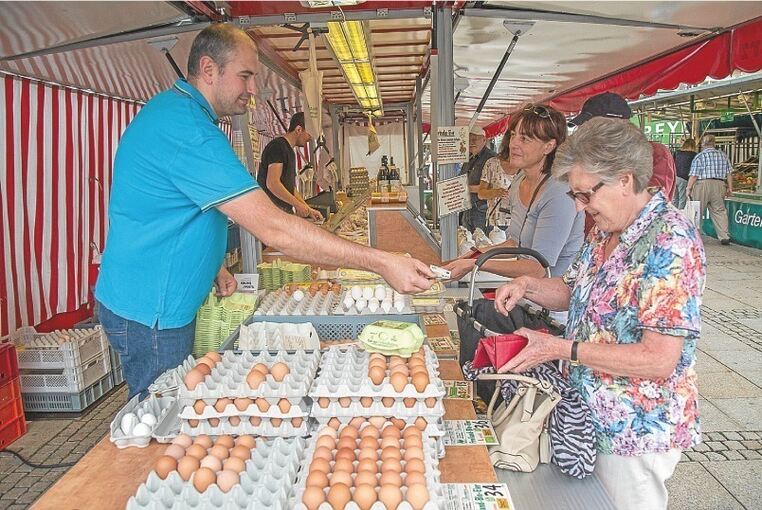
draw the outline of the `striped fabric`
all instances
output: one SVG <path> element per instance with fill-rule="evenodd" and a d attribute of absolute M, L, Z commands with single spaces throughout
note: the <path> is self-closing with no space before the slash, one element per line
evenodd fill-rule
<path fill-rule="evenodd" d="M 87 302 L 90 284 L 89 267 L 94 255 L 93 247 L 103 251 L 107 228 L 106 223 L 113 157 L 121 134 L 140 108 L 138 103 L 122 101 L 0 74 L 0 99 L 4 115 L 0 124 L 0 295 L 0 335 L 5 335 L 23 325 L 35 325 L 59 313 L 76 310 Z"/>

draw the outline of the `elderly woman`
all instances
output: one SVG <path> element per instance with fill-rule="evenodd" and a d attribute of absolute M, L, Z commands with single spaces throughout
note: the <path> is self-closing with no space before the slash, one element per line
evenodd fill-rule
<path fill-rule="evenodd" d="M 701 441 L 697 402 L 695 352 L 700 329 L 700 306 L 705 277 L 705 260 L 702 242 L 696 229 L 667 200 L 661 192 L 650 194 L 646 187 L 652 172 L 651 146 L 640 131 L 628 121 L 596 117 L 582 126 L 557 152 L 553 173 L 560 181 L 568 181 L 578 210 L 589 212 L 596 224 L 573 264 L 562 277 L 546 279 L 522 276 L 498 289 L 495 304 L 497 311 L 506 315 L 522 296 L 552 309 L 570 311 L 564 339 L 522 328 L 516 332 L 529 338 L 529 345 L 499 371 L 521 372 L 549 360 L 570 360 L 568 378 L 590 407 L 596 428 L 598 456 L 596 472 L 618 509 L 667 508 L 666 480 L 671 476 L 682 452 Z"/>

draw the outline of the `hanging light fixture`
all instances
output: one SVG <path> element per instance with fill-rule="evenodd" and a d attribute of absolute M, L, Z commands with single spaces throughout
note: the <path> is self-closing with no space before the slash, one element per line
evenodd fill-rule
<path fill-rule="evenodd" d="M 358 21 L 343 21 L 341 22 L 329 22 L 327 38 L 328 44 L 340 66 L 343 74 L 349 84 L 356 99 L 364 111 L 368 112 L 374 116 L 382 116 L 383 108 L 375 70 L 372 64 L 372 56 L 370 50 L 370 30 L 368 24 Z"/>

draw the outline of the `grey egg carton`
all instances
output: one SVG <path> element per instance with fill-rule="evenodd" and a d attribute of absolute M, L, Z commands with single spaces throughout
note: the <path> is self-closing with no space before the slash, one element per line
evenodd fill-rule
<path fill-rule="evenodd" d="M 397 294 L 390 286 L 370 285 L 362 285 L 358 286 L 345 286 L 342 291 L 341 295 L 337 301 L 336 307 L 333 313 L 336 315 L 392 315 L 409 314 L 413 313 L 412 298 L 408 295 Z M 374 311 L 369 307 L 370 299 L 363 298 L 367 305 L 361 308 L 357 304 L 358 299 L 352 298 L 352 287 L 374 288 L 379 287 L 385 287 L 388 296 L 399 296 L 404 304 L 403 308 L 398 308 L 393 304 L 396 298 L 392 298 L 392 305 L 389 309 L 385 309 L 382 305 L 383 299 L 372 298 L 378 300 L 378 306 Z M 352 305 L 346 306 L 349 302 L 347 299 L 348 295 L 351 300 Z"/>
<path fill-rule="evenodd" d="M 199 493 L 192 484 L 193 478 L 184 482 L 177 471 L 172 472 L 162 481 L 154 471 L 150 472 L 145 483 L 141 484 L 136 493 L 127 503 L 127 510 L 178 510 L 190 508 L 201 510 L 271 509 L 275 510 L 288 509 L 293 495 L 293 484 L 298 470 L 304 458 L 305 442 L 302 438 L 265 440 L 258 438 L 256 448 L 252 449 L 252 458 L 246 462 L 246 470 L 241 473 L 240 482 L 227 493 L 223 493 L 216 484 L 212 484 L 204 493 Z"/>
<path fill-rule="evenodd" d="M 188 356 L 183 363 L 172 369 L 170 369 L 161 374 L 148 388 L 149 394 L 160 396 L 176 396 L 180 385 L 183 385 L 183 380 L 188 371 L 195 367 L 197 363 L 193 356 Z"/>
<path fill-rule="evenodd" d="M 178 400 L 174 398 L 174 402 L 169 407 L 164 417 L 153 431 L 153 438 L 157 440 L 160 443 L 170 443 L 180 432 L 180 420 L 179 415 L 180 405 Z"/>
<path fill-rule="evenodd" d="M 211 436 L 230 435 L 252 435 L 266 437 L 303 437 L 310 434 L 310 426 L 308 417 L 296 417 L 297 420 L 302 420 L 298 427 L 294 427 L 292 423 L 293 418 L 284 419 L 276 418 L 259 418 L 259 424 L 253 425 L 247 417 L 240 417 L 240 421 L 236 426 L 230 423 L 230 417 L 222 418 L 216 426 L 212 426 L 208 420 L 200 420 L 194 428 L 187 419 L 180 419 L 180 431 L 193 437 L 203 434 Z M 271 420 L 282 420 L 276 426 Z"/>
<path fill-rule="evenodd" d="M 255 354 L 250 351 L 231 352 L 226 350 L 221 360 L 194 390 L 189 390 L 183 383 L 179 388 L 179 397 L 182 405 L 191 405 L 198 399 L 240 398 L 290 398 L 300 399 L 306 396 L 312 384 L 320 359 L 320 351 L 297 351 L 290 353 L 281 350 L 274 354 L 266 351 Z M 246 382 L 247 375 L 254 365 L 261 362 L 270 367 L 279 362 L 287 364 L 291 372 L 280 382 L 276 382 L 269 373 L 265 380 L 257 389 L 251 389 Z"/>
<path fill-rule="evenodd" d="M 278 405 L 281 399 L 275 398 L 267 398 L 266 400 L 270 406 L 267 411 L 262 412 L 255 403 L 250 404 L 245 410 L 241 411 L 232 403 L 227 405 L 222 412 L 217 411 L 213 406 L 215 399 L 203 399 L 207 405 L 202 414 L 196 413 L 193 407 L 187 405 L 183 407 L 180 413 L 180 418 L 185 419 L 193 419 L 226 418 L 233 416 L 237 416 L 242 418 L 247 418 L 252 416 L 274 418 L 290 418 L 299 417 L 308 418 L 310 406 L 302 399 L 288 399 L 291 406 L 287 413 L 283 413 L 280 409 Z"/>
<path fill-rule="evenodd" d="M 320 340 L 313 324 L 309 322 L 301 323 L 255 322 L 248 325 L 242 324 L 239 329 L 238 350 L 311 350 L 320 348 Z"/>
<path fill-rule="evenodd" d="M 168 422 L 172 420 L 172 407 L 176 402 L 176 398 L 172 397 L 158 397 L 150 396 L 141 402 L 139 401 L 140 395 L 136 395 L 120 410 L 110 424 L 110 434 L 109 439 L 118 448 L 138 447 L 142 448 L 148 445 L 156 432 L 162 425 L 164 421 Z M 157 423 L 151 427 L 151 434 L 147 436 L 128 435 L 123 432 L 121 428 L 121 422 L 123 417 L 129 413 L 133 413 L 137 415 L 140 420 L 145 413 L 149 413 L 155 416 Z"/>
<path fill-rule="evenodd" d="M 440 438 L 447 434 L 442 417 L 399 417 L 391 415 L 382 414 L 381 416 L 387 419 L 380 428 L 392 423 L 389 419 L 396 418 L 403 420 L 406 424 L 404 428 L 415 426 L 415 421 L 419 418 L 424 418 L 427 422 L 427 426 L 422 431 L 426 436 L 434 438 Z M 313 416 L 312 418 L 315 424 L 314 428 L 318 430 L 327 425 L 331 419 L 336 418 L 343 426 L 349 423 L 355 418 L 363 418 L 361 417 L 339 416 L 338 417 L 320 416 Z M 365 417 L 368 418 L 376 418 L 374 417 Z"/>
<path fill-rule="evenodd" d="M 418 417 L 438 419 L 444 416 L 445 410 L 441 399 L 436 399 L 433 406 L 429 407 L 424 400 L 416 399 L 414 403 L 410 408 L 403 399 L 395 398 L 391 406 L 385 407 L 380 398 L 373 398 L 371 406 L 364 406 L 356 396 L 350 400 L 349 406 L 342 406 L 338 399 L 330 398 L 327 407 L 321 407 L 321 402 L 313 401 L 310 415 L 314 417 L 337 417 L 342 416 L 355 417 L 392 416 L 400 418 L 411 417 Z M 320 397 L 324 399 L 329 397 Z"/>
<path fill-rule="evenodd" d="M 329 315 L 335 307 L 336 301 L 336 294 L 330 291 L 325 294 L 318 292 L 312 297 L 308 291 L 304 290 L 304 298 L 300 301 L 295 300 L 292 293 L 290 296 L 282 289 L 267 294 L 257 309 L 254 313 L 255 316 L 267 316 L 288 315 L 292 316 L 307 315 Z"/>
<path fill-rule="evenodd" d="M 401 392 L 396 391 L 389 381 L 389 373 L 385 375 L 384 380 L 378 385 L 373 384 L 368 375 L 369 353 L 353 345 L 347 348 L 333 347 L 328 349 L 323 355 L 320 365 L 319 375 L 314 381 L 309 396 L 314 400 L 321 397 L 338 398 L 344 397 L 413 398 L 423 400 L 431 397 L 441 399 L 446 393 L 444 385 L 439 376 L 436 358 L 428 346 L 424 346 L 427 372 L 429 376 L 429 383 L 422 392 L 417 391 L 410 381 Z"/>
<path fill-rule="evenodd" d="M 440 479 L 438 448 L 436 441 L 424 436 L 423 441 L 424 463 L 426 467 L 425 474 L 430 500 L 423 508 L 423 510 L 433 510 L 446 508 L 446 494 L 442 486 Z M 302 503 L 302 499 L 309 468 L 316 445 L 318 435 L 316 433 L 308 442 L 305 453 L 302 467 L 297 476 L 291 506 L 295 510 L 307 510 L 306 506 Z M 395 509 L 387 509 L 383 503 L 376 501 L 369 510 L 413 510 L 412 506 L 405 500 Z M 360 510 L 360 508 L 354 501 L 350 501 L 343 510 Z M 342 510 L 333 508 L 325 501 L 317 510 Z M 404 484 L 401 488 L 404 498 L 406 491 Z M 383 461 L 379 460 L 378 463 L 379 469 Z M 331 470 L 336 462 L 331 461 Z M 404 454 L 405 449 L 400 447 L 400 451 Z M 350 490 L 354 495 L 354 486 Z M 403 459 L 403 473 L 405 463 Z M 328 487 L 324 492 L 328 494 Z"/>

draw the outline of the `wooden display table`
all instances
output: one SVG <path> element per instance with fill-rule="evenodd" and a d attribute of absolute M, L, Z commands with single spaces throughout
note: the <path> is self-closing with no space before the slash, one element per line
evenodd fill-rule
<path fill-rule="evenodd" d="M 166 445 L 153 442 L 143 449 L 137 448 L 118 449 L 105 437 L 31 506 L 35 510 L 47 509 L 54 510 L 72 510 L 86 508 L 116 509 L 125 507 L 130 497 L 135 494 L 139 485 L 143 483 L 158 457 L 162 455 Z M 445 448 L 446 454 L 439 464 L 442 483 L 469 483 L 497 481 L 496 475 L 489 461 L 486 446 L 454 446 Z M 445 419 L 475 419 L 476 415 L 471 400 L 444 399 Z M 441 360 L 440 365 L 440 376 L 446 380 L 462 380 L 463 376 L 457 361 Z"/>

